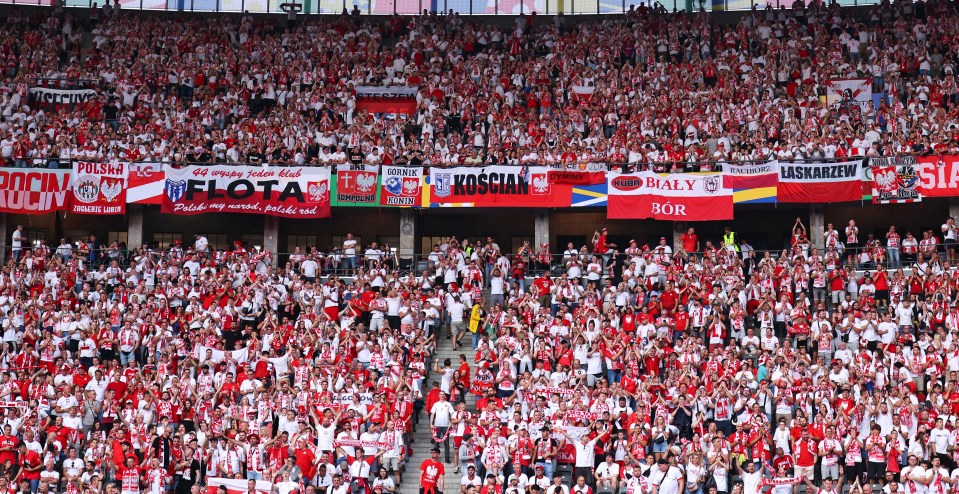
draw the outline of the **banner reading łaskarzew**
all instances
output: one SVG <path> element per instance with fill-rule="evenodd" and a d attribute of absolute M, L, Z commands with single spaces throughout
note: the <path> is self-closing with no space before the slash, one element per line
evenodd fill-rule
<path fill-rule="evenodd" d="M 728 220 L 733 218 L 733 196 L 732 189 L 724 186 L 721 174 L 699 174 L 683 173 L 660 175 L 650 171 L 629 174 L 608 174 L 608 197 L 607 216 L 611 219 L 651 219 L 681 221 L 701 221 Z"/>
<path fill-rule="evenodd" d="M 22 169 L 0 168 L 0 212 L 22 214 L 41 214 L 65 209 L 67 205 L 70 186 L 70 170 Z"/>
<path fill-rule="evenodd" d="M 799 203 L 822 203 L 862 201 L 862 160 L 856 161 L 829 163 L 808 163 L 778 162 L 779 170 L 779 180 L 777 198 L 778 202 Z"/>
<path fill-rule="evenodd" d="M 126 163 L 109 163 L 74 161 L 71 179 L 71 197 L 70 212 L 77 214 L 111 215 L 125 214 L 127 199 L 128 168 Z"/>
<path fill-rule="evenodd" d="M 217 166 L 189 166 L 179 169 L 168 166 L 164 167 L 165 179 L 164 195 L 161 207 L 163 213 L 191 215 L 207 213 L 247 213 L 296 218 L 325 218 L 330 216 L 330 167 L 277 167 Z"/>
<path fill-rule="evenodd" d="M 422 192 L 421 185 L 423 181 L 423 167 L 387 166 L 383 165 L 382 170 L 380 204 L 384 206 L 407 207 L 420 207 Z"/>

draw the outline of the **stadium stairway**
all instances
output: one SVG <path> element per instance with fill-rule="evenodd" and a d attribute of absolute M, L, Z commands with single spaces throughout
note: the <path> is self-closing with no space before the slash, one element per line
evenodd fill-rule
<path fill-rule="evenodd" d="M 424 410 L 419 417 L 419 423 L 415 428 L 413 434 L 413 454 L 406 463 L 406 467 L 399 490 L 399 494 L 418 494 L 420 486 L 419 482 L 420 476 L 419 467 L 425 460 L 430 458 L 430 452 L 432 448 L 431 432 L 429 426 L 429 416 Z M 437 342 L 429 373 L 424 383 L 424 392 L 428 392 L 432 387 L 432 382 L 439 379 L 439 375 L 432 371 L 432 362 L 439 362 L 441 366 L 445 359 L 449 358 L 454 369 L 458 367 L 458 358 L 459 354 L 465 354 L 472 367 L 470 341 L 464 338 L 463 342 L 467 346 L 461 346 L 458 351 L 453 349 L 452 339 L 446 339 L 447 331 L 444 327 L 437 336 Z M 454 473 L 454 467 L 452 462 L 444 462 L 446 474 L 445 479 L 446 489 L 443 494 L 459 494 L 459 485 L 463 473 Z M 475 412 L 475 396 L 467 395 L 467 407 L 469 411 Z M 451 461 L 456 452 L 450 439 L 451 455 Z M 444 459 L 441 447 L 440 460 Z"/>

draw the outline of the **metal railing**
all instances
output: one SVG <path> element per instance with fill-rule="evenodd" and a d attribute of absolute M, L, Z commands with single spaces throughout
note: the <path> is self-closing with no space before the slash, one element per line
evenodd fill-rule
<path fill-rule="evenodd" d="M 720 172 L 723 164 L 745 165 L 750 164 L 763 164 L 775 159 L 771 156 L 766 159 L 738 160 L 665 161 L 634 163 L 618 163 L 604 162 L 607 171 L 633 172 L 651 170 L 658 173 L 683 172 Z M 180 168 L 186 166 L 215 166 L 220 165 L 233 166 L 308 167 L 331 166 L 334 173 L 337 166 L 353 166 L 353 163 L 309 163 L 299 164 L 275 162 L 271 163 L 217 161 L 139 161 L 129 162 L 135 167 L 161 170 L 164 165 Z M 526 166 L 546 166 L 554 170 L 576 171 L 579 163 L 555 164 L 539 163 L 519 164 L 490 162 L 476 164 L 454 163 L 438 163 L 423 165 L 424 169 L 461 167 L 468 168 L 481 168 L 489 166 L 510 166 L 520 168 Z M 54 157 L 30 157 L 25 159 L 26 168 L 71 169 L 73 162 L 94 160 L 64 159 Z M 853 161 L 868 158 L 862 155 L 840 158 L 810 158 L 784 160 L 790 163 L 829 163 Z M 382 166 L 414 166 L 407 163 L 386 165 L 374 164 Z M 13 165 L 13 159 L 8 159 L 8 166 Z M 945 156 L 931 154 L 914 156 Z M 374 165 L 371 163 L 360 163 L 364 165 Z"/>
<path fill-rule="evenodd" d="M 560 13 L 567 15 L 622 15 L 639 2 L 622 0 L 494 0 L 481 2 L 472 0 L 299 0 L 302 7 L 301 15 L 337 15 L 347 12 L 355 12 L 362 15 L 419 15 L 424 12 L 455 13 L 462 15 L 526 15 L 534 12 L 543 15 L 553 15 Z M 225 13 L 286 14 L 282 7 L 284 0 L 131 0 L 122 2 L 121 10 L 215 13 Z M 699 12 L 748 11 L 754 7 L 761 10 L 769 6 L 778 10 L 780 7 L 791 8 L 794 0 L 661 0 L 655 3 L 672 12 Z M 52 3 L 48 0 L 0 0 L 0 4 L 49 7 Z M 103 3 L 98 0 L 64 0 L 64 7 L 90 9 L 96 2 L 102 9 Z M 858 6 L 879 5 L 879 0 L 839 0 L 841 6 Z"/>

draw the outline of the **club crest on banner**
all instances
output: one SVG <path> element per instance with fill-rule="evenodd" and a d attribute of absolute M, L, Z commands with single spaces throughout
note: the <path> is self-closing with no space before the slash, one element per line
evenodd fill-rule
<path fill-rule="evenodd" d="M 452 175 L 448 173 L 438 173 L 433 176 L 435 180 L 434 189 L 435 195 L 439 197 L 446 197 L 450 195 L 452 191 Z"/>
<path fill-rule="evenodd" d="M 709 177 L 704 177 L 703 182 L 704 191 L 710 194 L 715 194 L 720 191 L 721 185 L 721 176 L 707 176 Z"/>
<path fill-rule="evenodd" d="M 100 194 L 100 182 L 97 176 L 87 175 L 79 179 L 74 186 L 74 197 L 82 203 L 88 204 L 97 201 Z"/>
<path fill-rule="evenodd" d="M 166 194 L 170 201 L 175 203 L 181 200 L 185 194 L 187 184 L 185 180 L 172 180 L 168 179 L 166 182 Z"/>
<path fill-rule="evenodd" d="M 390 194 L 399 195 L 403 192 L 404 184 L 402 178 L 393 176 L 387 179 L 384 185 L 386 189 Z"/>

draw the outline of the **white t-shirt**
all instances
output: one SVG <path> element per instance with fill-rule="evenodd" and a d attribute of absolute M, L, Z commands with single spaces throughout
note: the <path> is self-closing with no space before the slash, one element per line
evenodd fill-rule
<path fill-rule="evenodd" d="M 19 230 L 15 230 L 12 235 L 12 249 L 22 249 L 22 232 Z"/>
<path fill-rule="evenodd" d="M 650 476 L 654 484 L 659 486 L 659 494 L 680 494 L 680 481 L 683 477 L 683 475 L 679 468 L 670 466 L 666 472 L 656 471 L 652 472 Z M 656 467 L 657 471 L 660 468 Z"/>
<path fill-rule="evenodd" d="M 431 412 L 434 416 L 433 425 L 436 427 L 449 427 L 451 423 L 451 416 L 455 411 L 452 405 L 449 401 L 441 401 L 434 404 Z"/>
<path fill-rule="evenodd" d="M 347 239 L 349 240 L 344 240 L 343 245 L 343 251 L 344 255 L 356 255 L 356 249 L 357 241 L 354 239 Z"/>

